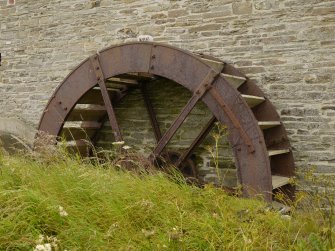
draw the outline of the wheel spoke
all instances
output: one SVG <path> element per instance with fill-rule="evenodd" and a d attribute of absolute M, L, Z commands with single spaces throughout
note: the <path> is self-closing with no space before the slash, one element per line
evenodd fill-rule
<path fill-rule="evenodd" d="M 196 104 L 199 99 L 200 98 L 194 95 L 193 95 L 181 112 L 175 120 L 171 126 L 165 133 L 159 141 L 156 147 L 153 152 L 155 156 L 159 155 L 176 132 L 182 124 L 183 122 L 189 114 Z"/>
<path fill-rule="evenodd" d="M 92 140 L 93 145 L 96 145 L 97 141 L 99 140 L 98 135 L 99 132 L 103 127 L 105 123 L 109 118 L 108 113 L 107 115 L 107 111 L 98 121 L 100 123 L 100 127 L 97 129 L 92 137 L 91 142 Z M 119 93 L 114 97 L 116 98 L 112 100 L 112 102 L 114 105 L 121 101 L 127 94 L 127 92 L 123 91 L 125 92 Z"/>
<path fill-rule="evenodd" d="M 110 99 L 106 85 L 104 78 L 103 72 L 102 72 L 100 64 L 98 55 L 94 55 L 96 56 L 91 57 L 91 61 L 95 70 L 95 71 L 97 78 L 98 84 L 100 88 L 103 99 L 106 109 L 110 123 L 114 136 L 116 141 L 122 141 L 122 136 L 120 130 L 113 107 L 112 103 Z"/>
<path fill-rule="evenodd" d="M 214 124 L 217 120 L 215 116 L 213 116 L 199 134 L 196 138 L 192 143 L 190 147 L 181 155 L 175 165 L 178 167 L 187 159 L 188 159 L 196 147 L 198 147 L 203 141 L 211 130 L 213 128 Z"/>
<path fill-rule="evenodd" d="M 190 113 L 196 104 L 203 96 L 212 86 L 216 79 L 219 74 L 219 73 L 213 70 L 210 70 L 204 79 L 195 91 L 190 99 L 176 119 L 174 121 L 168 130 L 167 130 L 159 141 L 156 147 L 153 152 L 154 157 L 159 155 L 180 127 L 186 118 Z"/>
<path fill-rule="evenodd" d="M 147 83 L 143 82 L 141 86 L 141 89 L 142 93 L 146 108 L 148 112 L 150 119 L 151 124 L 153 128 L 156 140 L 158 143 L 162 136 L 161 131 L 158 123 L 156 114 L 152 105 L 152 103 L 148 95 L 147 90 Z"/>

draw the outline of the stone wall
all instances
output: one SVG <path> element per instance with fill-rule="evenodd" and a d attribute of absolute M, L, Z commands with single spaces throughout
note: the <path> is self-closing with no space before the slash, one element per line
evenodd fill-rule
<path fill-rule="evenodd" d="M 153 36 L 155 41 L 167 43 L 187 50 L 209 54 L 234 64 L 243 72 L 256 80 L 261 89 L 265 92 L 277 108 L 288 131 L 298 166 L 316 165 L 318 172 L 335 173 L 335 7 L 335 0 L 169 0 L 47 0 L 17 0 L 15 6 L 7 6 L 7 1 L 0 0 L 0 51 L 2 55 L 2 65 L 0 69 L 0 117 L 12 117 L 21 119 L 28 124 L 36 127 L 43 109 L 55 88 L 77 64 L 93 53 L 110 45 L 135 40 L 137 36 L 145 34 Z"/>

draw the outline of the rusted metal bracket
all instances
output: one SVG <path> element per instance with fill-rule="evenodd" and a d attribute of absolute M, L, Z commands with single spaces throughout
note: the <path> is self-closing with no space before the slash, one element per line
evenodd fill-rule
<path fill-rule="evenodd" d="M 244 129 L 242 127 L 239 121 L 233 112 L 225 102 L 224 100 L 218 92 L 216 88 L 214 87 L 209 90 L 209 91 L 213 98 L 218 102 L 220 106 L 226 114 L 234 126 L 239 132 L 245 144 L 247 145 L 249 154 L 250 153 L 254 153 L 255 151 L 252 141 L 246 133 Z M 238 151 L 242 150 L 238 148 Z"/>
<path fill-rule="evenodd" d="M 181 112 L 178 116 L 174 121 L 170 127 L 161 138 L 153 152 L 153 156 L 158 156 L 163 150 L 167 144 L 182 124 L 186 118 L 192 110 L 196 104 L 211 87 L 216 80 L 220 73 L 216 72 L 215 70 L 211 69 L 206 76 L 199 86 L 197 87 L 192 96 Z"/>
<path fill-rule="evenodd" d="M 100 65 L 99 56 L 98 54 L 94 55 L 95 56 L 90 57 L 91 62 L 96 75 L 96 79 L 100 88 L 101 92 L 104 102 L 109 119 L 112 130 L 116 141 L 122 141 L 122 136 L 120 130 L 113 107 L 112 103 L 109 96 L 105 81 L 104 75 Z"/>

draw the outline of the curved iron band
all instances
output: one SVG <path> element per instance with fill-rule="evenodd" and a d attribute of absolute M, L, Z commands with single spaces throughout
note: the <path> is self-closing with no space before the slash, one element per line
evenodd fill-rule
<path fill-rule="evenodd" d="M 237 90 L 220 76 L 213 85 L 217 93 L 233 113 L 254 148 L 252 153 L 240 133 L 241 129 L 233 123 L 211 93 L 207 92 L 201 99 L 219 121 L 227 125 L 229 133 L 229 140 L 233 150 L 239 179 L 243 187 L 244 196 L 251 196 L 262 194 L 266 200 L 271 200 L 271 194 L 272 188 L 271 179 L 270 164 L 262 133 L 252 112 Z M 100 52 L 100 62 L 105 78 L 109 78 L 121 74 L 132 72 L 147 72 L 170 79 L 182 85 L 193 93 L 212 68 L 195 55 L 170 46 L 153 43 L 136 42 L 110 47 Z M 77 102 L 83 95 L 97 84 L 96 77 L 92 63 L 87 59 L 78 66 L 63 82 L 57 89 L 50 100 L 44 112 L 39 125 L 39 130 L 52 135 L 59 135 L 64 123 Z"/>

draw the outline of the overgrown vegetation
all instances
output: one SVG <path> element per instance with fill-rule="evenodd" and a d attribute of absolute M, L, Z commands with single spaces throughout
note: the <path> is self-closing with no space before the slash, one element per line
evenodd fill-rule
<path fill-rule="evenodd" d="M 188 185 L 177 175 L 172 177 L 158 172 L 144 173 L 135 173 L 118 169 L 108 163 L 85 163 L 79 159 L 69 157 L 37 158 L 26 156 L 8 156 L 2 154 L 0 158 L 0 250 L 154 250 L 328 250 L 333 248 L 334 230 L 332 211 L 325 209 L 325 204 L 318 205 L 314 197 L 302 192 L 297 194 L 297 201 L 292 205 L 290 215 L 283 215 L 262 201 L 232 197 L 225 194 L 222 190 L 209 185 L 202 189 L 197 187 Z"/>

